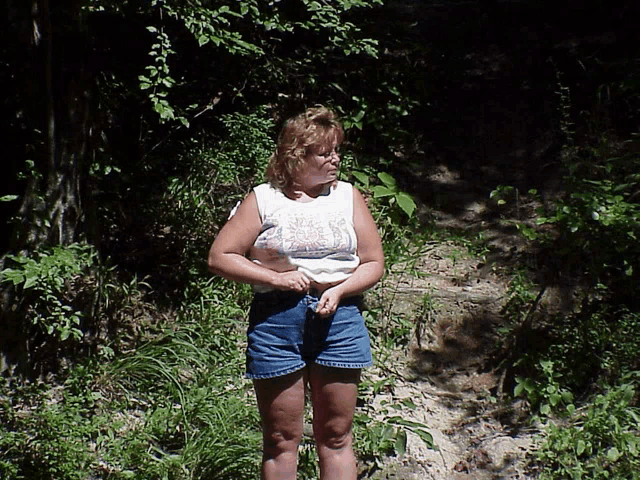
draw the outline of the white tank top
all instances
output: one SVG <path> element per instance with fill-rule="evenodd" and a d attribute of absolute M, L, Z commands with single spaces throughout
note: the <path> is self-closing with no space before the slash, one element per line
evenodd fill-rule
<path fill-rule="evenodd" d="M 259 212 L 262 222 L 262 229 L 254 244 L 255 247 L 275 250 L 311 280 L 321 284 L 337 282 L 348 278 L 360 263 L 357 253 L 357 241 L 353 223 L 353 193 L 351 184 L 339 181 L 335 186 L 330 187 L 329 192 L 305 203 L 292 200 L 269 184 L 262 184 L 254 188 Z"/>

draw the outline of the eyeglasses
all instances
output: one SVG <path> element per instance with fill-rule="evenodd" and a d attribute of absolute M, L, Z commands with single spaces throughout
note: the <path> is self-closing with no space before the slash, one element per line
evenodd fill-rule
<path fill-rule="evenodd" d="M 326 159 L 331 158 L 334 154 L 337 156 L 341 155 L 340 154 L 340 152 L 338 148 L 336 148 L 332 150 L 327 152 L 317 153 L 316 156 Z"/>

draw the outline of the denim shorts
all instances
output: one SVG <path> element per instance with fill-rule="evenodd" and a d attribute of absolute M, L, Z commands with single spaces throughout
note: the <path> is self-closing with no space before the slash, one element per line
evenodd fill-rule
<path fill-rule="evenodd" d="M 351 297 L 342 301 L 333 315 L 324 318 L 314 313 L 319 299 L 317 295 L 275 291 L 266 293 L 256 293 L 252 303 L 249 317 L 246 377 L 252 379 L 263 379 L 285 375 L 299 370 L 312 363 L 339 368 L 362 368 L 373 365 L 368 332 L 359 308 L 361 297 Z"/>

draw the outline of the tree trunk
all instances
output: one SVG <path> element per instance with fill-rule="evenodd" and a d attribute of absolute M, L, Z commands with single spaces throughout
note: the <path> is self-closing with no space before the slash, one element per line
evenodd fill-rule
<path fill-rule="evenodd" d="M 41 84 L 26 87 L 31 91 L 40 92 L 30 98 L 25 94 L 25 99 L 34 102 L 30 111 L 41 118 L 32 118 L 32 127 L 42 132 L 42 138 L 34 153 L 34 164 L 18 214 L 20 221 L 15 227 L 11 249 L 15 251 L 23 251 L 47 245 L 69 244 L 79 239 L 82 234 L 84 182 L 86 178 L 92 133 L 92 115 L 91 111 L 93 80 L 86 70 L 86 60 L 88 46 L 82 20 L 81 1 L 69 0 L 52 4 L 47 0 L 32 0 L 32 40 L 27 57 L 36 60 L 35 77 L 25 79 L 25 86 L 34 81 Z"/>
<path fill-rule="evenodd" d="M 26 253 L 44 246 L 67 245 L 83 238 L 83 200 L 88 173 L 89 161 L 92 157 L 91 138 L 96 135 L 93 123 L 93 94 L 95 82 L 87 68 L 87 60 L 90 46 L 84 26 L 81 0 L 6 0 L 5 36 L 11 43 L 7 48 L 13 58 L 7 62 L 10 81 L 17 86 L 16 99 L 11 99 L 13 122 L 26 138 L 8 138 L 7 142 L 15 142 L 8 150 L 13 153 L 14 171 L 22 171 L 24 175 L 21 204 L 15 213 L 9 253 Z M 9 284 L 0 284 L 0 338 L 0 372 L 15 365 L 23 375 L 32 373 L 33 361 L 30 342 L 34 333 L 20 298 Z M 0 271 L 7 266 L 3 255 L 0 259 Z M 21 141 L 27 145 L 16 145 Z"/>

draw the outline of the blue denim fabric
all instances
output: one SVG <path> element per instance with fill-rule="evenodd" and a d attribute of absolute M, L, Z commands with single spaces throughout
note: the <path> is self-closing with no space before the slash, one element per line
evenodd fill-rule
<path fill-rule="evenodd" d="M 255 293 L 249 317 L 247 356 L 247 378 L 256 379 L 270 378 L 285 375 L 299 370 L 312 363 L 339 368 L 361 368 L 373 365 L 368 332 L 358 306 L 361 297 L 349 298 L 340 303 L 334 315 L 325 318 L 314 313 L 319 300 L 318 296 L 312 293 L 302 295 L 289 292 Z"/>

